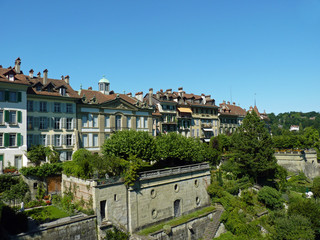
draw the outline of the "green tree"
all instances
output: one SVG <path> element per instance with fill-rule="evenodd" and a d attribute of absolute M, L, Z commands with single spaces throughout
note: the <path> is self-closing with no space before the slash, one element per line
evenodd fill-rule
<path fill-rule="evenodd" d="M 256 113 L 253 111 L 247 114 L 243 121 L 243 124 L 238 128 L 238 132 L 233 135 L 233 141 L 234 161 L 242 175 L 248 175 L 254 178 L 257 183 L 258 179 L 269 177 L 273 177 L 277 165 L 276 160 L 274 156 L 274 151 L 272 145 L 272 141 L 263 121 L 260 120 Z"/>
<path fill-rule="evenodd" d="M 274 209 L 281 209 L 283 206 L 283 200 L 281 197 L 281 193 L 275 189 L 271 187 L 267 186 L 264 186 L 258 193 L 258 200 L 263 203 L 269 208 Z"/>
<path fill-rule="evenodd" d="M 275 232 L 272 235 L 272 239 L 287 240 L 307 240 L 314 239 L 315 237 L 314 231 L 311 226 L 309 219 L 301 215 L 290 215 L 292 216 L 288 216 L 277 218 L 276 217 L 274 224 L 275 228 Z"/>
<path fill-rule="evenodd" d="M 312 190 L 313 193 L 315 198 L 320 198 L 320 177 L 317 177 L 313 179 L 313 183 Z"/>
<path fill-rule="evenodd" d="M 156 158 L 159 162 L 161 160 L 166 166 L 170 166 L 183 165 L 187 163 L 191 163 L 208 161 L 212 163 L 212 164 L 216 164 L 218 159 L 218 152 L 214 149 L 209 147 L 206 143 L 202 143 L 199 139 L 188 138 L 176 133 L 170 133 L 157 136 L 156 141 Z"/>
<path fill-rule="evenodd" d="M 47 157 L 50 163 L 55 163 L 59 161 L 59 153 L 54 149 L 49 148 L 51 147 L 46 147 L 42 145 L 35 145 L 37 146 L 33 146 L 28 150 L 27 154 L 27 158 L 33 163 L 37 166 L 39 166 L 43 160 L 45 162 Z"/>
<path fill-rule="evenodd" d="M 91 160 L 92 156 L 93 156 L 91 152 L 85 149 L 79 149 L 74 153 L 72 157 L 72 161 L 68 161 L 63 163 L 63 170 L 66 175 L 70 175 L 86 179 L 90 178 L 93 174 L 93 168 Z"/>
<path fill-rule="evenodd" d="M 23 200 L 26 194 L 29 190 L 29 186 L 20 178 L 18 183 L 13 185 L 11 185 L 10 189 L 7 190 L 3 192 L 2 197 L 5 201 L 14 202 L 14 205 L 18 200 L 18 202 Z"/>
<path fill-rule="evenodd" d="M 135 156 L 146 161 L 150 161 L 154 160 L 154 157 L 156 149 L 155 141 L 153 137 L 146 132 L 129 130 L 130 131 L 118 131 L 114 134 L 108 139 L 107 139 L 102 147 L 102 153 L 106 156 L 113 156 L 122 158 L 126 159 L 130 156 Z"/>

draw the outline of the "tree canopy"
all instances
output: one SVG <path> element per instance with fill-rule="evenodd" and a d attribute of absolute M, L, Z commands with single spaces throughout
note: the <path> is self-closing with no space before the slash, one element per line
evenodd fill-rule
<path fill-rule="evenodd" d="M 233 158 L 235 166 L 240 174 L 244 175 L 248 175 L 256 180 L 268 177 L 273 177 L 277 166 L 272 145 L 272 140 L 266 128 L 265 127 L 265 123 L 262 121 L 260 119 L 254 111 L 251 112 L 247 114 L 243 121 L 243 123 L 238 129 L 237 133 L 233 134 L 232 138 L 233 144 Z"/>

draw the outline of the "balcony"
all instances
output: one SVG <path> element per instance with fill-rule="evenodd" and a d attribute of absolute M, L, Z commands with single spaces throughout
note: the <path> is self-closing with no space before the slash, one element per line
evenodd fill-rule
<path fill-rule="evenodd" d="M 213 126 L 213 124 L 211 123 L 201 123 L 201 128 L 212 128 Z"/>

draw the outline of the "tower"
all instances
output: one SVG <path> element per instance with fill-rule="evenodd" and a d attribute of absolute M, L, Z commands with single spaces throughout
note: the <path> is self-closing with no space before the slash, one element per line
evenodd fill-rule
<path fill-rule="evenodd" d="M 109 80 L 104 77 L 106 76 L 103 76 L 102 79 L 99 80 L 99 91 L 104 94 L 109 95 L 110 89 L 109 91 L 109 87 L 110 83 Z"/>

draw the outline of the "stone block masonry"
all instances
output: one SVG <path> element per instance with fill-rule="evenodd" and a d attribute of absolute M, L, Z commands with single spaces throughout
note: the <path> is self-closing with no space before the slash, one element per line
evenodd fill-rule
<path fill-rule="evenodd" d="M 44 239 L 49 240 L 65 239 L 88 240 L 98 240 L 96 228 L 96 216 L 94 215 L 92 216 L 80 217 L 69 221 L 52 225 L 42 228 L 40 228 L 31 232 L 25 233 L 20 234 L 11 238 L 13 240 L 40 240 Z"/>

